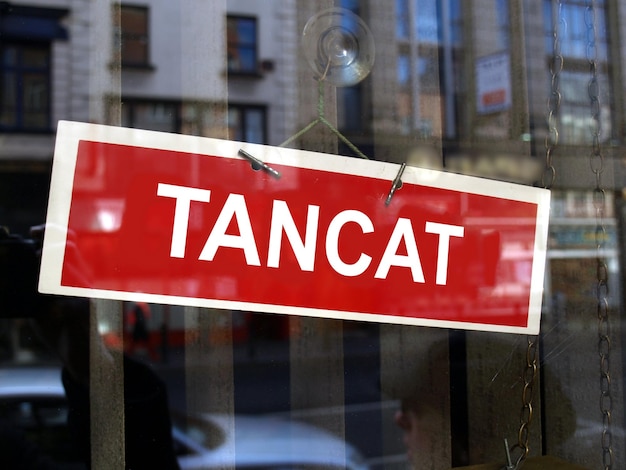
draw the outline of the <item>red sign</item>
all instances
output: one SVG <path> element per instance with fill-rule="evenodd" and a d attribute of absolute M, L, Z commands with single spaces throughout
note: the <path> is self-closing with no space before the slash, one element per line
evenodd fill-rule
<path fill-rule="evenodd" d="M 504 104 L 506 101 L 506 90 L 503 89 L 500 89 L 485 93 L 481 98 L 483 106 L 487 107 L 491 106 Z"/>
<path fill-rule="evenodd" d="M 495 331 L 537 333 L 539 325 L 547 235 L 549 192 L 541 189 L 409 167 L 402 174 L 402 185 L 385 204 L 400 165 L 260 145 L 62 121 L 58 128 L 39 290 L 47 293 L 370 321 Z M 269 165 L 273 171 L 253 170 L 250 161 L 238 154 L 241 149 Z"/>

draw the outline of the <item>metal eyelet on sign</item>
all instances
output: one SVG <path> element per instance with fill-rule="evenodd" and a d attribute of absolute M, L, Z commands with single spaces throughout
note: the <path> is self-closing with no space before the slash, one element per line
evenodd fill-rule
<path fill-rule="evenodd" d="M 242 156 L 251 161 L 252 165 L 256 165 L 261 169 L 269 173 L 276 178 L 280 178 L 281 176 L 280 172 L 271 167 L 259 159 L 253 156 L 241 148 L 238 153 Z"/>
<path fill-rule="evenodd" d="M 387 206 L 389 205 L 394 194 L 396 190 L 400 188 L 402 186 L 402 182 L 401 178 L 405 169 L 406 165 L 406 163 L 402 163 L 402 164 L 392 184 L 392 186 L 388 195 L 386 199 L 385 204 Z"/>

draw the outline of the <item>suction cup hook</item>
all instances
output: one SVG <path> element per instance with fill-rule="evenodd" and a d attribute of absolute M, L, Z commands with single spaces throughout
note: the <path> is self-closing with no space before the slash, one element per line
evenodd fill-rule
<path fill-rule="evenodd" d="M 362 19 L 347 9 L 341 8 L 330 8 L 311 17 L 304 27 L 302 37 L 304 53 L 308 63 L 317 75 L 317 79 L 338 87 L 351 86 L 356 84 L 363 80 L 370 72 L 374 62 L 375 52 L 374 40 L 371 32 Z"/>

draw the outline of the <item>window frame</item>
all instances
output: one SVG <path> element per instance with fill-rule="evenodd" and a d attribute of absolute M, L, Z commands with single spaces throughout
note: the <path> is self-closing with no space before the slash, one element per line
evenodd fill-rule
<path fill-rule="evenodd" d="M 579 35 L 585 42 L 580 44 L 577 50 L 572 47 L 563 49 L 563 45 L 571 45 L 577 41 L 569 36 L 559 38 L 561 46 L 562 64 L 559 81 L 562 96 L 559 111 L 560 139 L 563 145 L 580 146 L 589 145 L 592 141 L 592 136 L 589 130 L 589 125 L 577 126 L 576 122 L 589 123 L 592 119 L 587 89 L 590 78 L 588 50 L 589 46 L 588 40 L 580 30 Z M 600 121 L 608 122 L 610 128 L 608 132 L 604 129 L 601 138 L 603 142 L 612 140 L 615 129 L 615 113 L 613 85 L 611 79 L 613 73 L 609 53 L 612 45 L 608 22 L 608 9 L 604 0 L 599 0 L 596 7 L 602 15 L 597 26 L 598 36 L 595 40 L 596 44 L 596 55 L 595 59 L 600 92 L 604 97 L 599 98 L 602 104 L 610 103 L 608 107 L 600 107 Z M 549 72 L 554 57 L 553 18 L 554 11 L 551 4 L 548 0 L 544 0 L 542 6 L 544 14 L 544 38 L 546 58 L 546 68 Z M 579 12 L 578 24 L 584 20 L 586 4 L 581 0 L 564 0 L 561 8 L 567 8 L 570 20 L 575 12 Z M 575 82 L 578 77 L 586 82 L 587 86 L 580 89 L 581 100 L 571 100 L 565 91 L 569 82 Z M 547 81 L 548 85 L 552 79 L 548 72 Z M 573 111 L 577 109 L 585 112 L 577 113 Z M 563 36 L 563 25 L 559 34 Z M 585 49 L 586 53 L 581 53 L 581 49 Z M 596 17 L 600 14 L 596 11 Z"/>
<path fill-rule="evenodd" d="M 228 123 L 229 135 L 231 127 L 230 118 L 230 114 L 231 110 L 236 110 L 240 112 L 241 124 L 241 140 L 247 142 L 246 138 L 247 130 L 247 111 L 260 111 L 263 116 L 262 133 L 263 135 L 262 142 L 253 142 L 265 145 L 268 143 L 268 106 L 261 104 L 229 103 L 228 103 Z M 234 132 L 230 137 L 231 139 L 238 140 Z"/>
<path fill-rule="evenodd" d="M 261 62 L 259 59 L 259 21 L 257 16 L 233 14 L 228 14 L 226 20 L 226 30 L 227 62 L 227 71 L 228 75 L 257 77 L 261 76 L 260 72 Z M 248 21 L 253 23 L 254 27 L 254 41 L 251 43 L 246 43 L 239 40 L 231 40 L 230 36 L 229 25 L 231 21 Z M 253 69 L 241 67 L 233 67 L 230 58 L 230 52 L 233 47 L 238 51 L 242 49 L 248 51 L 252 51 L 254 58 L 254 65 Z"/>
<path fill-rule="evenodd" d="M 13 126 L 0 123 L 0 131 L 15 133 L 51 133 L 52 109 L 52 57 L 51 44 L 47 42 L 15 41 L 8 40 L 0 45 L 0 53 L 4 50 L 12 47 L 17 49 L 16 64 L 9 66 L 0 61 L 0 107 L 4 107 L 6 100 L 2 91 L 5 76 L 12 72 L 16 75 L 15 82 L 16 87 L 15 94 L 15 117 Z M 24 76 L 28 74 L 36 74 L 40 76 L 45 76 L 45 83 L 47 92 L 44 105 L 45 123 L 42 127 L 25 124 L 25 117 L 27 113 L 24 109 Z M 24 66 L 22 58 L 25 49 L 34 49 L 45 52 L 47 63 L 43 66 Z"/>
<path fill-rule="evenodd" d="M 147 5 L 129 4 L 121 4 L 119 3 L 115 5 L 118 26 L 116 29 L 119 48 L 120 65 L 124 68 L 141 69 L 145 69 L 150 70 L 154 69 L 150 59 L 151 55 L 150 10 Z M 125 9 L 127 11 L 134 11 L 143 15 L 145 23 L 145 32 L 141 33 L 128 32 L 123 26 L 123 18 Z M 125 52 L 124 45 L 126 41 L 141 42 L 143 41 L 145 49 L 145 55 L 141 61 L 129 60 Z"/>
<path fill-rule="evenodd" d="M 163 132 L 171 132 L 178 133 L 181 131 L 182 119 L 181 113 L 182 103 L 178 100 L 172 100 L 156 98 L 155 99 L 145 98 L 129 98 L 131 97 L 121 99 L 122 105 L 122 119 L 127 118 L 129 121 L 122 124 L 127 127 L 151 130 L 158 130 L 154 128 L 137 127 L 137 106 L 146 105 L 163 105 L 172 107 L 174 113 L 172 120 L 173 128 L 168 131 L 160 130 Z M 128 115 L 125 115 L 124 106 L 127 109 Z"/>

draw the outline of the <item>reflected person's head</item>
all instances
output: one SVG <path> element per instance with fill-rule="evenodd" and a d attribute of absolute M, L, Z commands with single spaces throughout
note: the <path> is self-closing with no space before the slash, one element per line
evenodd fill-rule
<path fill-rule="evenodd" d="M 450 412 L 449 389 L 450 384 L 448 344 L 447 340 L 422 341 L 419 348 L 410 354 L 411 358 L 405 356 L 399 359 L 392 371 L 381 382 L 384 394 L 400 401 L 400 408 L 395 414 L 395 423 L 402 431 L 404 444 L 411 467 L 415 469 L 431 469 L 436 462 L 450 462 L 450 425 L 449 418 Z"/>

